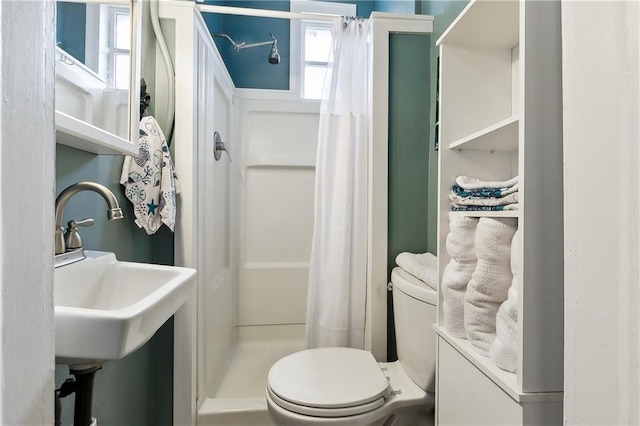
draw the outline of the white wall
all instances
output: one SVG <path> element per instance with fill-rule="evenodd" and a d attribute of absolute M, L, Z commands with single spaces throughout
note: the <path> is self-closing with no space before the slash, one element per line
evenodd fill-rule
<path fill-rule="evenodd" d="M 0 425 L 53 425 L 54 367 L 53 300 L 52 294 L 53 274 L 53 224 L 54 166 L 55 146 L 53 120 L 54 74 L 53 62 L 55 2 L 45 1 L 0 1 L 0 94 L 2 101 L 0 107 L 0 238 L 2 245 L 0 251 Z"/>
<path fill-rule="evenodd" d="M 238 259 L 239 325 L 292 324 L 305 322 L 308 272 L 313 226 L 313 210 L 316 148 L 319 113 L 319 103 L 296 100 L 279 100 L 274 94 L 274 100 L 242 99 L 237 100 L 237 134 L 240 150 L 237 156 L 241 175 L 233 191 L 239 194 L 240 199 Z"/>
<path fill-rule="evenodd" d="M 639 77 L 639 3 L 634 1 L 622 2 L 562 2 L 563 47 L 565 250 L 565 425 L 609 425 L 640 424 L 640 322 L 638 314 L 640 307 L 640 224 Z"/>
<path fill-rule="evenodd" d="M 219 133 L 234 161 L 236 152 L 235 139 L 231 132 L 232 100 L 231 94 L 232 84 L 217 54 L 209 44 L 198 38 L 198 88 L 197 93 L 200 97 L 198 104 L 198 149 L 199 187 L 198 200 L 199 206 L 198 232 L 207 237 L 200 239 L 199 256 L 199 295 L 198 300 L 199 332 L 199 373 L 201 378 L 198 393 L 201 397 L 211 395 L 216 390 L 227 367 L 227 362 L 232 346 L 233 335 L 232 331 L 237 319 L 237 280 L 235 270 L 232 266 L 231 247 L 232 241 L 230 176 L 236 164 L 229 161 L 229 155 L 223 151 L 219 161 L 214 159 L 214 131 Z"/>

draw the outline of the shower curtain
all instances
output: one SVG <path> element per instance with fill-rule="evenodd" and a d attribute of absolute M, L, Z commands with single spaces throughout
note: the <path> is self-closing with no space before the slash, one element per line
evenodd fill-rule
<path fill-rule="evenodd" d="M 334 44 L 323 88 L 316 160 L 314 223 L 308 289 L 306 327 L 306 347 L 341 346 L 363 348 L 365 321 L 367 242 L 367 186 L 369 87 L 368 56 L 368 20 L 344 18 L 334 25 Z"/>

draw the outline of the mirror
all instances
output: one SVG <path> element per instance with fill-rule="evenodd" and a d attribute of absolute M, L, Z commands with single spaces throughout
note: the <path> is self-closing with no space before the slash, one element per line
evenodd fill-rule
<path fill-rule="evenodd" d="M 56 50 L 55 55 L 56 81 L 55 91 L 57 142 L 98 153 L 124 153 L 137 155 L 137 147 L 140 94 L 140 79 L 139 75 L 141 22 L 138 0 L 108 1 L 103 2 L 68 0 L 57 2 Z"/>

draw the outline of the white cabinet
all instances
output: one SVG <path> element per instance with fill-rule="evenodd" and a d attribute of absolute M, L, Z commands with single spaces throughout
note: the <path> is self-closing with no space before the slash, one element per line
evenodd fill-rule
<path fill-rule="evenodd" d="M 56 142 L 97 154 L 138 155 L 138 127 L 140 111 L 141 7 L 141 0 L 129 0 L 129 6 L 119 0 L 86 1 L 74 0 L 70 2 L 59 0 L 57 6 L 77 5 L 81 7 L 63 18 L 57 30 L 69 40 L 70 34 L 85 39 L 82 62 L 58 46 L 55 52 L 55 112 Z M 122 78 L 129 81 L 119 86 L 106 83 L 110 79 L 115 79 L 116 69 L 106 64 L 118 64 L 123 70 Z M 126 27 L 128 18 L 128 37 L 118 37 L 115 27 L 121 17 L 127 17 L 122 25 Z M 112 37 L 124 45 L 122 53 L 110 45 L 114 42 Z M 75 14 L 80 10 L 84 10 L 85 22 L 78 22 Z M 65 46 L 61 39 L 58 44 Z"/>
<path fill-rule="evenodd" d="M 437 42 L 440 50 L 440 129 L 438 246 L 440 275 L 450 259 L 445 246 L 450 214 L 517 218 L 520 231 L 520 243 L 516 250 L 519 264 L 518 357 L 516 374 L 501 370 L 492 361 L 472 350 L 470 342 L 450 336 L 443 327 L 443 314 L 440 308 L 436 328 L 438 336 L 437 400 L 436 417 L 439 424 L 562 424 L 563 356 L 563 215 L 560 3 L 554 1 L 544 2 L 511 0 L 499 1 L 476 0 L 470 2 Z M 478 212 L 450 212 L 449 191 L 456 177 L 460 175 L 502 181 L 520 175 L 519 209 L 515 211 Z M 439 307 L 443 296 L 440 290 Z"/>

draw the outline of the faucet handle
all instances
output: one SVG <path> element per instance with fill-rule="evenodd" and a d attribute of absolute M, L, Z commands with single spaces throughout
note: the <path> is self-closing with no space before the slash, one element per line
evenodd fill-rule
<path fill-rule="evenodd" d="M 95 222 L 93 218 L 87 218 L 78 221 L 74 220 L 69 221 L 67 224 L 70 230 L 72 228 L 77 231 L 77 227 L 80 226 L 88 227 L 94 225 Z"/>
<path fill-rule="evenodd" d="M 87 218 L 79 221 L 73 220 L 69 221 L 67 230 L 65 238 L 65 245 L 68 250 L 82 248 L 82 241 L 78 229 L 79 226 L 83 226 L 86 227 L 94 225 L 94 219 L 90 218 Z"/>

